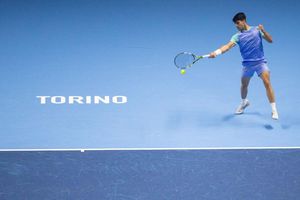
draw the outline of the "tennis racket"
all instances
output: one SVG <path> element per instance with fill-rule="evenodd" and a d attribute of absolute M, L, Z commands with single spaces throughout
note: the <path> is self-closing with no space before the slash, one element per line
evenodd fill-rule
<path fill-rule="evenodd" d="M 181 69 L 181 73 L 184 74 L 186 69 L 189 68 L 198 61 L 203 58 L 207 58 L 209 57 L 208 53 L 207 55 L 198 56 L 192 53 L 187 52 L 184 52 L 177 54 L 174 59 L 174 63 L 177 68 L 180 69 Z"/>

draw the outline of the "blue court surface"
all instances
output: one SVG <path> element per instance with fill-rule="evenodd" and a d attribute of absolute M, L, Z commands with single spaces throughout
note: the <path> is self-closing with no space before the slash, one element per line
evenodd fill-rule
<path fill-rule="evenodd" d="M 1 185 L 0 199 L 43 199 L 38 195 L 54 193 L 44 199 L 75 199 L 75 194 L 80 199 L 116 199 L 296 199 L 300 180 L 299 167 L 300 127 L 300 99 L 298 83 L 300 72 L 298 54 L 300 29 L 298 25 L 300 2 L 295 0 L 281 2 L 268 0 L 249 2 L 234 0 L 224 1 L 168 0 L 87 0 L 46 0 L 42 1 L 32 0 L 0 0 L 0 24 L 2 28 L 0 34 L 0 139 L 0 175 L 8 180 Z M 262 23 L 273 38 L 273 44 L 263 42 L 266 60 L 271 72 L 271 82 L 274 89 L 280 120 L 271 120 L 271 110 L 262 81 L 255 74 L 250 83 L 248 98 L 251 104 L 244 114 L 238 116 L 233 114 L 240 101 L 241 57 L 237 46 L 214 59 L 202 59 L 182 76 L 172 62 L 177 53 L 187 51 L 200 55 L 210 53 L 228 42 L 237 31 L 231 17 L 241 11 L 246 13 L 248 23 L 254 27 Z M 93 98 L 100 98 L 99 103 L 95 103 Z M 81 154 L 80 149 L 88 150 Z M 89 191 L 91 196 L 84 196 Z"/>
<path fill-rule="evenodd" d="M 1 199 L 75 199 L 105 199 L 138 200 L 159 199 L 163 200 L 176 199 L 198 200 L 202 199 L 209 200 L 230 199 L 237 200 L 241 199 L 246 200 L 258 199 L 262 200 L 291 200 L 298 199 L 300 194 L 300 187 L 299 150 L 247 150 L 239 151 L 227 150 L 223 151 L 215 150 L 208 151 L 87 151 L 83 153 L 79 152 L 10 152 L 5 154 L 1 153 L 0 171 L 2 175 L 2 180 L 0 184 L 0 193 Z"/>
<path fill-rule="evenodd" d="M 0 33 L 1 93 L 0 131 L 1 136 L 0 147 L 4 149 L 35 148 L 140 148 L 229 147 L 273 147 L 300 146 L 299 124 L 299 101 L 298 78 L 300 70 L 298 66 L 298 55 L 299 38 L 290 36 L 290 27 L 293 27 L 293 35 L 298 35 L 300 31 L 294 19 L 299 19 L 299 4 L 296 0 L 293 4 L 279 3 L 270 5 L 271 8 L 266 11 L 263 2 L 255 4 L 238 1 L 229 1 L 226 5 L 221 1 L 211 2 L 187 1 L 183 4 L 179 1 L 140 1 L 130 0 L 120 2 L 116 1 L 42 1 L 2 1 L 1 24 L 4 30 Z M 231 20 L 233 15 L 240 9 L 247 13 L 249 25 L 263 24 L 273 37 L 274 44 L 264 42 L 265 52 L 271 72 L 271 80 L 275 92 L 280 121 L 271 120 L 271 108 L 266 96 L 262 81 L 255 75 L 250 83 L 248 97 L 251 103 L 245 114 L 241 116 L 232 115 L 240 102 L 240 91 L 241 59 L 238 46 L 214 59 L 206 59 L 194 65 L 183 77 L 174 66 L 173 59 L 178 52 L 189 51 L 198 54 L 210 53 L 227 42 L 237 31 Z M 110 103 L 88 104 L 84 100 L 83 104 L 74 103 L 52 104 L 49 98 L 59 96 L 56 102 L 62 102 L 61 98 L 72 96 L 97 96 L 110 98 Z M 111 102 L 114 96 L 127 96 L 127 103 L 119 104 Z M 50 96 L 44 105 L 36 96 Z M 282 14 L 282 9 L 290 11 Z M 211 25 L 218 22 L 218 26 Z"/>

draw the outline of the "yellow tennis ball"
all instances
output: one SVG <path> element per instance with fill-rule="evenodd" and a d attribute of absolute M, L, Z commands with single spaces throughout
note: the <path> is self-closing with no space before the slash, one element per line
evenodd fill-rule
<path fill-rule="evenodd" d="M 180 72 L 182 75 L 186 73 L 186 70 L 182 69 L 181 70 Z"/>

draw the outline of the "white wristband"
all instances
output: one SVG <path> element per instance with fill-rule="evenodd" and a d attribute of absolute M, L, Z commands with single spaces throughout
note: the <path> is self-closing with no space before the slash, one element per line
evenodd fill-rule
<path fill-rule="evenodd" d="M 218 49 L 215 51 L 214 52 L 216 55 L 217 56 L 221 54 L 222 54 L 222 53 L 221 49 Z"/>

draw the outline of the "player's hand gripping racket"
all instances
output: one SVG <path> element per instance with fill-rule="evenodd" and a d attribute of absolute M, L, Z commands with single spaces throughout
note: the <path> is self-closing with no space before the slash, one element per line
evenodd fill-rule
<path fill-rule="evenodd" d="M 177 54 L 174 59 L 174 63 L 177 68 L 180 69 L 180 73 L 183 74 L 185 74 L 187 68 L 189 68 L 198 61 L 203 58 L 208 58 L 209 56 L 210 55 L 206 55 L 198 56 L 192 53 L 187 52 L 184 52 Z"/>

